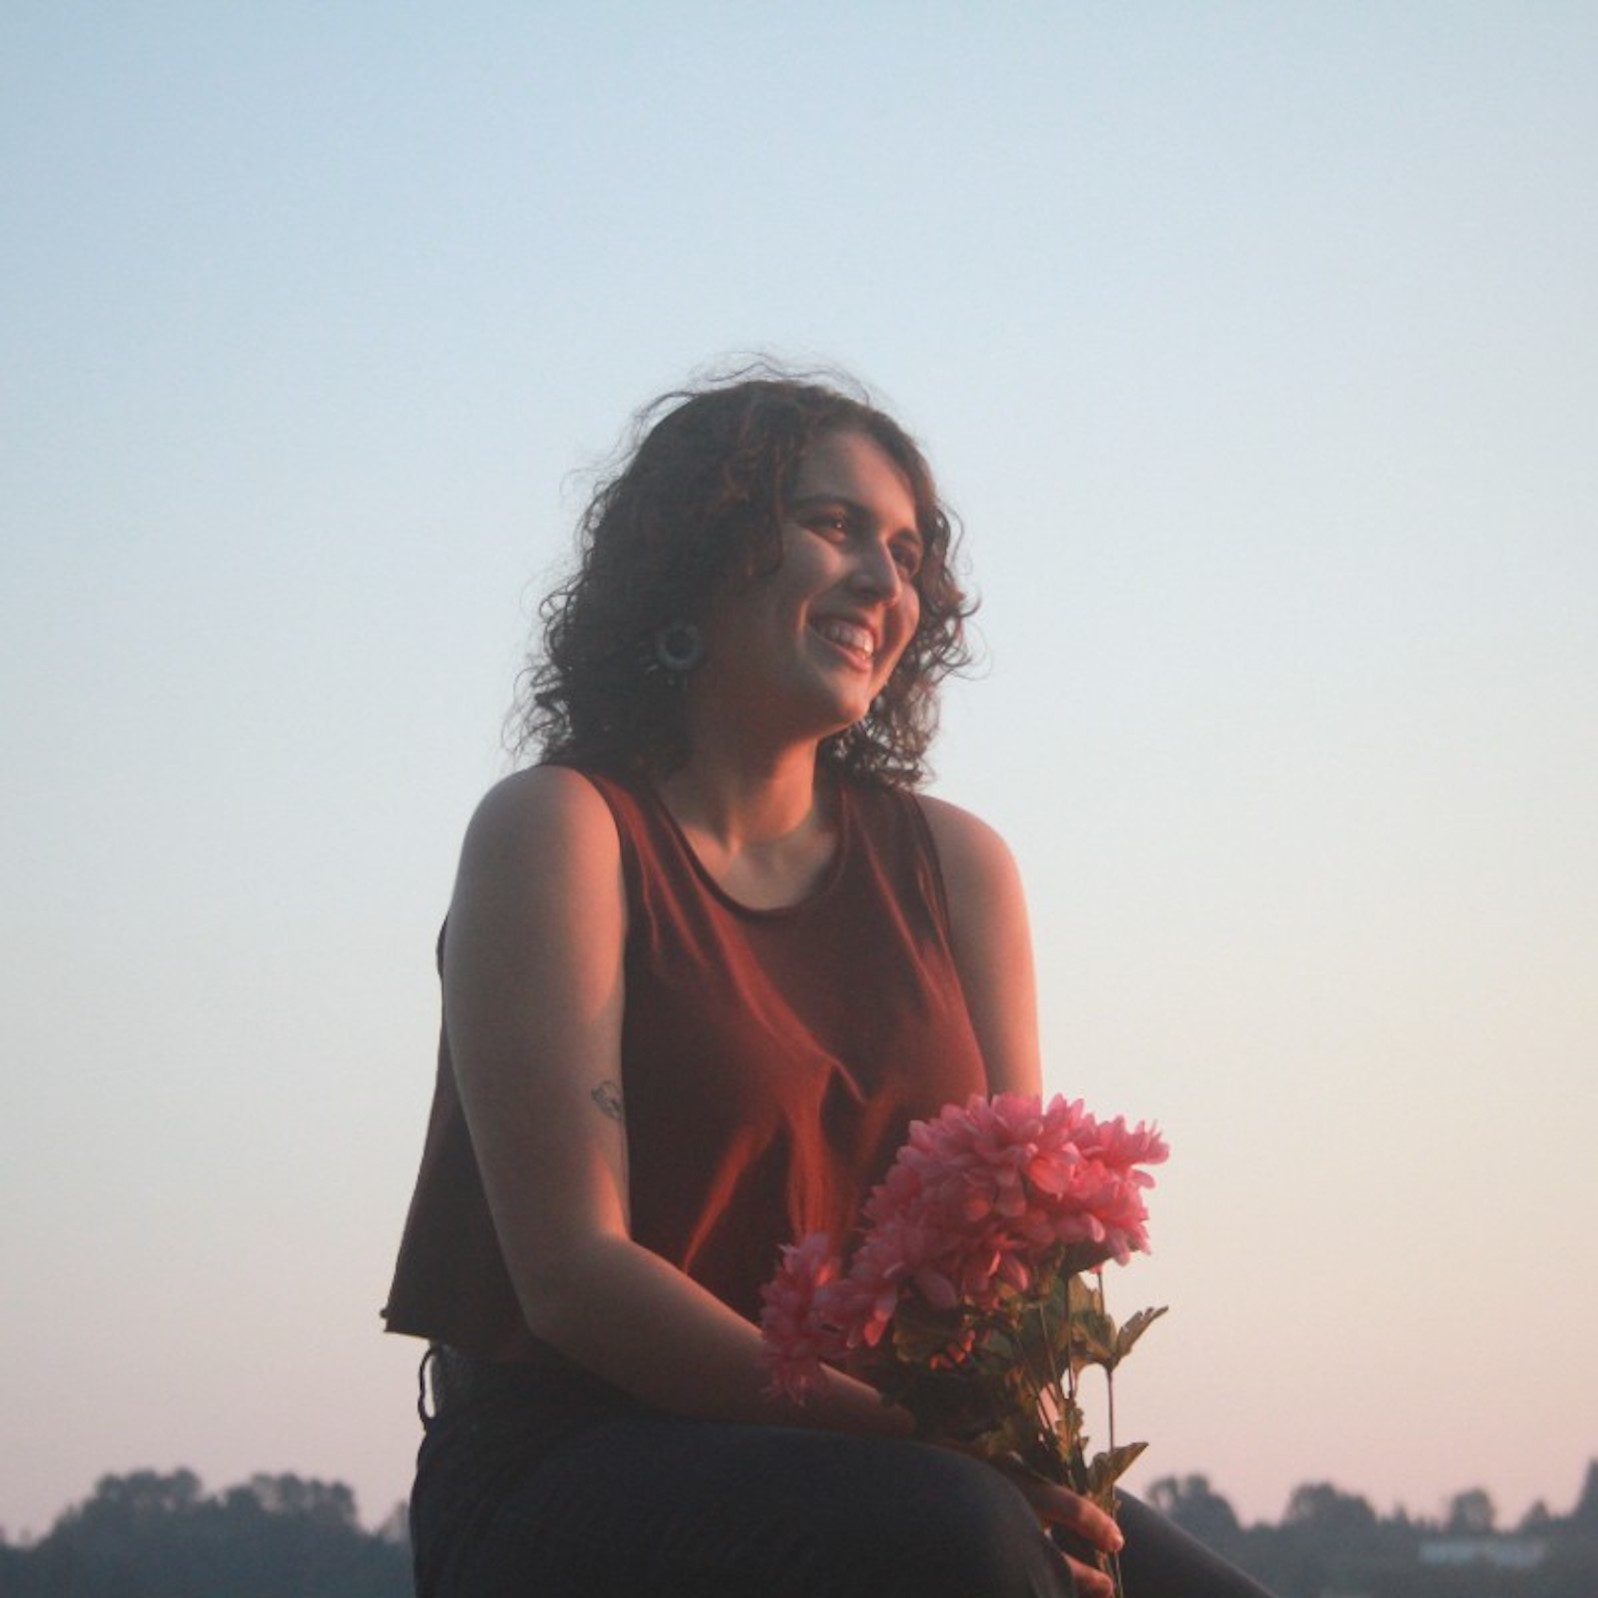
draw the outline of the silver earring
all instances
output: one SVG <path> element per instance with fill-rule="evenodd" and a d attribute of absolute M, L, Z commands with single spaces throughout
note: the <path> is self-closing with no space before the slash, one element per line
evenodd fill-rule
<path fill-rule="evenodd" d="M 652 663 L 675 683 L 701 665 L 705 657 L 705 647 L 702 633 L 695 624 L 679 622 L 660 628 L 654 633 L 652 641 Z"/>

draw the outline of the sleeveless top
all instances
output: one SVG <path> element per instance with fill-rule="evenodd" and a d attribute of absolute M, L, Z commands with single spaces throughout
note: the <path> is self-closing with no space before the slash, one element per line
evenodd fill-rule
<path fill-rule="evenodd" d="M 914 796 L 874 784 L 840 783 L 835 853 L 823 880 L 804 902 L 770 911 L 745 907 L 720 889 L 647 782 L 583 771 L 610 807 L 618 832 L 628 915 L 621 1070 L 627 1141 L 631 1235 L 750 1319 L 758 1318 L 760 1287 L 775 1271 L 778 1246 L 817 1229 L 846 1244 L 870 1187 L 882 1177 L 913 1121 L 989 1088 L 952 956 L 947 905 L 931 834 Z M 526 1326 L 495 1234 L 455 1084 L 445 1026 L 424 1153 L 384 1317 L 390 1331 L 420 1335 L 495 1361 L 540 1361 L 549 1350 Z"/>

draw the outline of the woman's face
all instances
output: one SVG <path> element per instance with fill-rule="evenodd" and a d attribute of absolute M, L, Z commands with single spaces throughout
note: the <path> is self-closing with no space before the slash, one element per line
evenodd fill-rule
<path fill-rule="evenodd" d="M 717 599 L 706 618 L 706 664 L 688 680 L 700 707 L 738 718 L 761 733 L 820 739 L 861 720 L 914 635 L 921 601 L 915 583 L 923 553 L 911 484 L 887 454 L 866 433 L 842 431 L 819 437 L 800 464 L 781 523 L 781 565 L 749 587 Z"/>

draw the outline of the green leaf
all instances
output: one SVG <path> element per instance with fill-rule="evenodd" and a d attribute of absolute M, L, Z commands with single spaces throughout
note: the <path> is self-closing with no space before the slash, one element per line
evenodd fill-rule
<path fill-rule="evenodd" d="M 1080 1452 L 1084 1449 L 1088 1440 L 1084 1430 L 1085 1420 L 1083 1410 L 1074 1400 L 1068 1399 L 1064 1409 L 1056 1421 L 1054 1430 L 1061 1444 L 1068 1450 Z"/>
<path fill-rule="evenodd" d="M 1008 1364 L 1013 1364 L 1021 1355 L 1022 1350 L 1015 1334 L 1010 1328 L 1002 1325 L 993 1325 L 984 1332 L 978 1345 L 980 1352 Z"/>
<path fill-rule="evenodd" d="M 944 1356 L 950 1348 L 958 1343 L 964 1320 L 958 1310 L 940 1311 L 907 1299 L 899 1307 L 893 1319 L 891 1333 L 895 1354 L 904 1362 L 921 1365 Z"/>
<path fill-rule="evenodd" d="M 1104 1312 L 1103 1290 L 1083 1276 L 1074 1274 L 1065 1278 L 1070 1309 L 1073 1315 L 1086 1311 Z"/>
<path fill-rule="evenodd" d="M 1082 1309 L 1073 1315 L 1071 1327 L 1071 1362 L 1073 1371 L 1078 1373 L 1087 1366 L 1111 1367 L 1116 1357 L 1117 1328 L 1114 1321 L 1100 1307 Z"/>
<path fill-rule="evenodd" d="M 1148 1327 L 1167 1313 L 1168 1307 L 1162 1306 L 1157 1308 L 1138 1311 L 1123 1324 L 1115 1338 L 1115 1358 L 1117 1363 L 1127 1355 Z"/>
<path fill-rule="evenodd" d="M 1113 1449 L 1095 1455 L 1088 1467 L 1087 1478 L 1088 1484 L 1087 1495 L 1102 1507 L 1112 1511 L 1114 1503 L 1114 1485 L 1146 1449 L 1147 1443 L 1137 1442 L 1118 1446 Z"/>
<path fill-rule="evenodd" d="M 1078 1279 L 1071 1276 L 1051 1271 L 1046 1278 L 1046 1292 L 1039 1297 L 1052 1323 L 1058 1324 L 1064 1321 L 1069 1310 L 1071 1289 Z"/>
<path fill-rule="evenodd" d="M 1095 1454 L 1089 1466 L 1089 1480 L 1095 1487 L 1110 1485 L 1119 1479 L 1149 1446 L 1144 1442 L 1135 1442 L 1116 1446 L 1112 1449 Z"/>

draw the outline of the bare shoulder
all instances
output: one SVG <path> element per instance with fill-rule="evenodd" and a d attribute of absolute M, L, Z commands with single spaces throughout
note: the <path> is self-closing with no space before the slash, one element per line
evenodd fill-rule
<path fill-rule="evenodd" d="M 555 766 L 536 766 L 509 775 L 490 789 L 480 802 L 468 826 L 463 858 L 480 863 L 505 862 L 530 852 L 546 856 L 553 849 L 594 859 L 596 864 L 612 863 L 618 858 L 619 846 L 609 808 L 596 788 L 578 772 Z"/>
<path fill-rule="evenodd" d="M 1023 887 L 1012 853 L 996 830 L 967 811 L 941 800 L 922 798 L 921 802 L 939 855 L 949 907 L 952 950 L 993 1091 L 1038 1092 L 1041 1079 L 1032 952 Z"/>
<path fill-rule="evenodd" d="M 941 799 L 921 794 L 917 800 L 925 816 L 939 855 L 939 861 L 952 902 L 973 894 L 979 899 L 997 892 L 1012 892 L 1018 887 L 1018 873 L 1012 853 L 1002 836 L 991 826 L 968 810 Z"/>
<path fill-rule="evenodd" d="M 609 807 L 597 789 L 578 772 L 556 767 L 534 767 L 504 778 L 485 795 L 469 823 L 461 852 L 450 912 L 451 937 L 458 942 L 474 926 L 487 943 L 512 951 L 532 925 L 545 927 L 548 939 L 577 935 L 583 927 L 611 943 L 624 898 L 621 845 Z"/>
<path fill-rule="evenodd" d="M 619 839 L 605 799 L 581 774 L 557 768 L 535 768 L 506 777 L 485 795 L 469 824 L 451 902 L 444 962 L 445 1009 L 459 1074 L 469 1078 L 484 1069 L 503 1070 L 507 1080 L 520 1080 L 561 1016 L 574 1005 L 591 1018 L 608 1003 L 622 958 L 627 916 Z M 580 1043 L 568 1039 L 562 1055 L 576 1058 Z"/>

